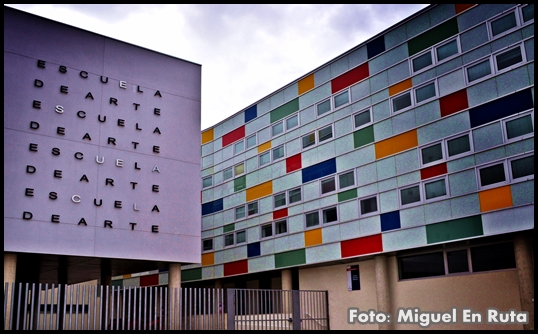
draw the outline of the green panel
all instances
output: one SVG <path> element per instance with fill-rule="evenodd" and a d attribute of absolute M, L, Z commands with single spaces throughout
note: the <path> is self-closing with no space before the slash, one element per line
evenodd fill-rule
<path fill-rule="evenodd" d="M 182 282 L 194 280 L 198 280 L 202 279 L 202 268 L 197 268 L 193 269 L 187 270 L 182 270 L 181 273 L 181 280 Z"/>
<path fill-rule="evenodd" d="M 299 110 L 299 99 L 297 98 L 275 109 L 270 112 L 270 122 L 272 123 L 277 121 Z"/>
<path fill-rule="evenodd" d="M 275 254 L 275 268 L 278 268 L 304 264 L 306 263 L 306 256 L 305 249 L 296 250 L 282 253 Z"/>
<path fill-rule="evenodd" d="M 120 280 L 115 280 L 111 281 L 111 285 L 114 287 L 122 287 L 123 285 L 123 279 L 118 279 Z"/>
<path fill-rule="evenodd" d="M 479 215 L 448 221 L 430 225 L 426 225 L 427 242 L 428 244 L 458 239 L 466 238 L 483 235 L 483 230 L 481 216 Z"/>
<path fill-rule="evenodd" d="M 357 188 L 338 193 L 338 202 L 340 202 L 355 198 L 357 198 Z"/>
<path fill-rule="evenodd" d="M 235 227 L 235 224 L 233 223 L 231 224 L 225 225 L 223 228 L 223 232 L 225 233 L 227 232 L 234 231 Z"/>
<path fill-rule="evenodd" d="M 408 43 L 409 57 L 448 38 L 458 33 L 458 27 L 456 18 L 454 18 L 410 40 Z"/>
<path fill-rule="evenodd" d="M 374 142 L 374 136 L 373 125 L 367 127 L 354 132 L 353 134 L 354 142 L 354 148 L 357 148 L 365 145 Z"/>
<path fill-rule="evenodd" d="M 236 192 L 242 190 L 246 188 L 246 176 L 241 176 L 241 177 L 234 179 L 234 192 Z"/>

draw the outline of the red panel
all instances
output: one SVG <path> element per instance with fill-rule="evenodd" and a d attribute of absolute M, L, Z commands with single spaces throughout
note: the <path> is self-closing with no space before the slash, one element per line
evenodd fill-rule
<path fill-rule="evenodd" d="M 247 259 L 235 262 L 227 263 L 224 264 L 224 276 L 236 275 L 241 274 L 248 273 L 248 261 Z"/>
<path fill-rule="evenodd" d="M 465 89 L 459 91 L 446 96 L 440 98 L 440 102 L 441 118 L 457 112 L 469 108 L 467 94 Z"/>
<path fill-rule="evenodd" d="M 301 154 L 297 154 L 286 159 L 286 173 L 288 173 L 296 170 L 301 169 L 302 165 Z"/>
<path fill-rule="evenodd" d="M 153 274 L 155 275 L 141 276 L 140 279 L 140 285 L 141 287 L 148 286 L 155 286 L 159 285 L 159 274 Z"/>
<path fill-rule="evenodd" d="M 224 147 L 236 141 L 245 137 L 245 127 L 244 125 L 226 134 L 222 137 L 222 147 Z"/>
<path fill-rule="evenodd" d="M 331 82 L 332 92 L 333 94 L 369 76 L 369 72 L 368 63 L 359 66 L 350 71 L 343 74 L 335 78 Z"/>
<path fill-rule="evenodd" d="M 381 234 L 376 235 L 355 239 L 344 241 L 341 242 L 341 254 L 342 258 L 361 255 L 379 252 L 383 251 Z"/>
<path fill-rule="evenodd" d="M 420 171 L 421 173 L 421 180 L 427 179 L 433 177 L 445 174 L 447 173 L 447 167 L 446 163 L 442 163 L 437 165 L 425 168 Z"/>
<path fill-rule="evenodd" d="M 283 209 L 276 211 L 273 212 L 273 220 L 279 219 L 280 218 L 287 217 L 288 215 L 288 209 L 286 208 L 284 209 Z"/>

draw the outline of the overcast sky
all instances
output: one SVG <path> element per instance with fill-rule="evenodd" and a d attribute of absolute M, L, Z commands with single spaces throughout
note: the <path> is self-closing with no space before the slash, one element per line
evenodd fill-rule
<path fill-rule="evenodd" d="M 366 4 L 344 5 L 181 5 L 153 5 L 143 4 L 129 5 L 107 4 L 5 4 L 8 6 L 120 40 L 202 65 L 202 105 L 201 130 L 205 129 L 229 117 L 368 39 L 426 6 L 422 4 L 408 5 L 370 5 Z"/>

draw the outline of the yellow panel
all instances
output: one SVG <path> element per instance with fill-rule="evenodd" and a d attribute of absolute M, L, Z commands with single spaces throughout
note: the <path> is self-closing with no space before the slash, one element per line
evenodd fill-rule
<path fill-rule="evenodd" d="M 387 139 L 379 142 L 375 144 L 376 155 L 376 159 L 380 159 L 384 157 L 418 146 L 418 141 L 417 134 L 415 129 Z"/>
<path fill-rule="evenodd" d="M 202 145 L 213 140 L 214 138 L 214 132 L 213 128 L 202 133 Z"/>
<path fill-rule="evenodd" d="M 248 202 L 268 195 L 272 194 L 272 181 L 269 181 L 250 188 L 246 190 L 246 201 Z"/>
<path fill-rule="evenodd" d="M 213 265 L 214 263 L 214 253 L 212 252 L 213 253 L 208 253 L 202 254 L 202 266 Z"/>
<path fill-rule="evenodd" d="M 304 232 L 305 244 L 306 247 L 322 244 L 322 233 L 321 228 L 318 229 L 311 230 Z"/>
<path fill-rule="evenodd" d="M 271 148 L 271 141 L 269 141 L 265 143 L 258 146 L 258 153 L 260 153 L 267 150 Z"/>
<path fill-rule="evenodd" d="M 133 274 L 125 274 L 124 276 L 123 274 L 123 279 L 130 278 L 131 278 L 131 275 Z"/>
<path fill-rule="evenodd" d="M 304 93 L 313 88 L 314 88 L 314 74 L 312 74 L 302 79 L 298 82 L 298 95 L 300 95 Z"/>
<path fill-rule="evenodd" d="M 512 200 L 510 186 L 505 186 L 497 188 L 491 189 L 479 192 L 479 196 L 481 212 L 489 211 L 508 207 L 512 206 Z"/>
<path fill-rule="evenodd" d="M 391 96 L 399 93 L 403 91 L 412 87 L 412 80 L 410 77 L 409 79 L 389 87 L 389 96 Z"/>

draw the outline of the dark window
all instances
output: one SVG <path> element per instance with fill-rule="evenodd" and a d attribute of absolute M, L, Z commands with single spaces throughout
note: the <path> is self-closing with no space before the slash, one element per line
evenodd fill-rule
<path fill-rule="evenodd" d="M 334 177 L 329 179 L 323 180 L 321 182 L 321 193 L 324 194 L 336 190 L 335 178 Z"/>
<path fill-rule="evenodd" d="M 503 182 L 506 180 L 504 172 L 504 166 L 503 164 L 500 164 L 496 165 L 480 169 L 480 173 L 481 187 L 501 182 Z"/>
<path fill-rule="evenodd" d="M 225 235 L 225 246 L 229 246 L 234 244 L 234 234 L 227 234 L 229 235 Z"/>
<path fill-rule="evenodd" d="M 397 97 L 393 99 L 393 108 L 394 112 L 395 112 L 408 107 L 411 106 L 411 97 L 410 92 L 407 93 L 401 96 Z"/>
<path fill-rule="evenodd" d="M 522 136 L 533 132 L 533 128 L 532 119 L 531 115 L 527 115 L 507 122 L 506 123 L 507 138 L 510 139 Z"/>
<path fill-rule="evenodd" d="M 511 161 L 512 177 L 514 179 L 531 175 L 534 175 L 534 155 Z"/>
<path fill-rule="evenodd" d="M 413 67 L 413 71 L 415 72 L 432 65 L 432 60 L 431 53 L 429 52 L 412 60 Z"/>
<path fill-rule="evenodd" d="M 492 35 L 495 36 L 514 27 L 516 27 L 517 23 L 516 22 L 515 12 L 513 12 L 496 20 L 491 22 Z"/>
<path fill-rule="evenodd" d="M 422 162 L 423 164 L 427 164 L 435 161 L 443 159 L 442 148 L 441 143 L 422 149 Z"/>
<path fill-rule="evenodd" d="M 260 228 L 262 228 L 262 238 L 267 237 L 269 237 L 273 235 L 272 230 L 272 224 L 266 224 L 268 225 L 264 225 Z"/>
<path fill-rule="evenodd" d="M 365 199 L 360 201 L 361 216 L 372 212 L 376 212 L 377 210 L 377 199 L 376 197 L 372 197 L 372 198 Z"/>
<path fill-rule="evenodd" d="M 467 253 L 467 249 L 462 250 L 447 252 L 448 270 L 449 273 L 469 272 L 469 270 Z"/>
<path fill-rule="evenodd" d="M 203 251 L 213 250 L 213 239 L 205 239 L 207 240 L 203 240 Z"/>
<path fill-rule="evenodd" d="M 323 211 L 323 223 L 328 223 L 332 222 L 337 221 L 337 211 L 336 207 L 324 210 Z"/>
<path fill-rule="evenodd" d="M 310 227 L 319 225 L 319 216 L 318 212 L 314 212 L 312 213 L 306 214 L 306 227 Z"/>
<path fill-rule="evenodd" d="M 506 68 L 518 63 L 522 61 L 521 49 L 519 47 L 514 49 L 513 49 L 500 54 L 496 56 L 497 66 L 497 67 L 499 71 Z"/>
<path fill-rule="evenodd" d="M 286 220 L 281 221 L 275 222 L 275 234 L 282 234 L 287 232 L 287 225 Z"/>
<path fill-rule="evenodd" d="M 468 135 L 465 135 L 460 137 L 452 139 L 447 141 L 448 150 L 448 154 L 449 156 L 453 156 L 466 152 L 470 151 L 470 144 L 469 140 Z"/>
<path fill-rule="evenodd" d="M 443 252 L 434 253 L 412 256 L 400 258 L 400 279 L 407 279 L 445 275 Z"/>
<path fill-rule="evenodd" d="M 290 204 L 296 202 L 301 201 L 301 190 L 299 187 L 298 189 L 290 190 L 289 193 L 289 202 Z"/>
<path fill-rule="evenodd" d="M 420 191 L 419 186 L 415 186 L 406 189 L 402 189 L 400 192 L 401 196 L 401 204 L 404 205 L 420 201 Z"/>
<path fill-rule="evenodd" d="M 477 272 L 495 270 L 514 268 L 516 267 L 514 253 L 514 245 L 510 242 L 508 243 L 497 244 L 475 247 L 471 247 L 471 255 L 473 272 Z"/>
<path fill-rule="evenodd" d="M 370 117 L 370 110 L 363 112 L 354 116 L 355 127 L 359 127 L 363 125 L 367 124 L 371 122 Z"/>
<path fill-rule="evenodd" d="M 534 4 L 530 4 L 522 8 L 523 19 L 525 23 L 526 22 L 534 19 Z"/>

